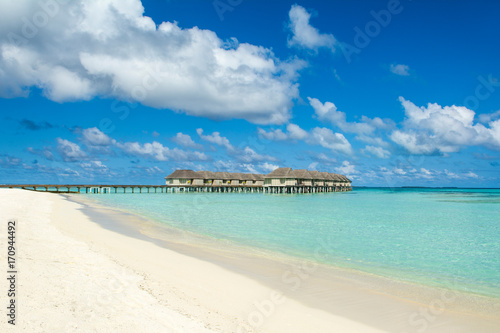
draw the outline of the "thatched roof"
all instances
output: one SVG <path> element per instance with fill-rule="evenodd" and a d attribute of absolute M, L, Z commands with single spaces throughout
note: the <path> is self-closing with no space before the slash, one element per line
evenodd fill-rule
<path fill-rule="evenodd" d="M 319 171 L 313 170 L 314 171 L 309 171 L 309 174 L 314 178 L 312 179 L 323 180 L 325 179 L 324 177 Z"/>
<path fill-rule="evenodd" d="M 288 174 L 289 178 L 302 179 L 313 179 L 313 178 L 309 171 L 305 169 L 300 169 L 296 170 L 293 170 L 289 175 Z"/>
<path fill-rule="evenodd" d="M 229 175 L 229 179 L 234 180 L 243 180 L 243 174 L 241 173 L 228 173 Z"/>
<path fill-rule="evenodd" d="M 240 174 L 241 178 L 239 179 L 244 180 L 254 180 L 254 175 L 252 174 L 246 173 L 242 173 Z"/>
<path fill-rule="evenodd" d="M 265 175 L 263 174 L 251 174 L 253 178 L 253 180 L 258 181 L 263 181 L 265 179 Z"/>
<path fill-rule="evenodd" d="M 342 181 L 342 178 L 341 180 L 340 175 L 333 173 L 329 173 L 331 177 L 333 180 L 339 182 L 337 181 Z"/>
<path fill-rule="evenodd" d="M 350 181 L 345 175 L 340 175 L 343 181 L 347 182 L 351 182 Z"/>
<path fill-rule="evenodd" d="M 221 180 L 226 180 L 230 179 L 230 176 L 228 172 L 214 172 L 214 179 Z"/>
<path fill-rule="evenodd" d="M 320 172 L 320 173 L 323 177 L 323 179 L 328 180 L 332 180 L 332 179 L 329 173 L 327 172 Z"/>
<path fill-rule="evenodd" d="M 215 173 L 211 171 L 198 171 L 197 173 L 204 179 L 211 180 L 215 179 Z"/>
<path fill-rule="evenodd" d="M 287 175 L 293 170 L 290 168 L 278 168 L 266 175 L 265 174 L 265 178 L 287 178 Z"/>
<path fill-rule="evenodd" d="M 192 170 L 175 170 L 173 173 L 166 177 L 164 178 L 169 179 L 202 179 L 202 176 L 201 176 L 196 172 Z"/>

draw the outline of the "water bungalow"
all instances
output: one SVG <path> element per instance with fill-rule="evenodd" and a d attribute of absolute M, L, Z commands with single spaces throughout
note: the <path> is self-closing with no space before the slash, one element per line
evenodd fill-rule
<path fill-rule="evenodd" d="M 348 191 L 352 190 L 351 181 L 345 176 L 327 172 L 311 171 L 304 169 L 293 170 L 287 167 L 278 168 L 266 175 L 258 174 L 221 172 L 201 171 L 196 172 L 192 170 L 177 170 L 165 178 L 167 188 L 172 192 L 183 192 L 187 191 L 202 192 L 253 192 L 276 193 L 312 193 L 331 192 Z"/>
<path fill-rule="evenodd" d="M 192 170 L 176 170 L 170 175 L 166 177 L 166 185 L 179 186 L 191 186 L 195 185 L 198 186 L 203 185 L 203 176 Z"/>
<path fill-rule="evenodd" d="M 305 169 L 299 169 L 295 170 L 292 170 L 290 176 L 296 179 L 296 185 L 298 186 L 302 186 L 311 187 L 313 184 L 313 178 L 309 171 Z"/>

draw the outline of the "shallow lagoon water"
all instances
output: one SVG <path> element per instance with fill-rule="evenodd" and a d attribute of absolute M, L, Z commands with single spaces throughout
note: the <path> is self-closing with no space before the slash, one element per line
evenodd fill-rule
<path fill-rule="evenodd" d="M 219 241 L 244 245 L 271 253 L 284 254 L 371 273 L 401 280 L 459 290 L 487 296 L 500 297 L 500 189 L 410 189 L 358 188 L 351 192 L 312 194 L 221 193 L 91 194 L 86 196 L 105 205 L 127 210 L 147 217 L 161 224 L 212 238 Z"/>

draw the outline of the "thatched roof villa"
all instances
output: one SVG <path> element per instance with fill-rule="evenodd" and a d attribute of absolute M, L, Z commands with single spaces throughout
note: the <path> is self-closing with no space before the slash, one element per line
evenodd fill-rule
<path fill-rule="evenodd" d="M 304 169 L 293 170 L 288 167 L 282 167 L 274 170 L 267 175 L 257 174 L 202 171 L 184 170 L 176 170 L 170 175 L 166 177 L 166 184 L 173 191 L 221 192 L 249 192 L 284 193 L 309 193 L 326 192 L 349 191 L 352 189 L 350 180 L 346 176 L 327 172 L 311 171 Z"/>
<path fill-rule="evenodd" d="M 166 185 L 194 185 L 196 180 L 196 185 L 203 185 L 203 176 L 192 170 L 176 170 L 170 176 L 165 177 L 166 181 Z"/>

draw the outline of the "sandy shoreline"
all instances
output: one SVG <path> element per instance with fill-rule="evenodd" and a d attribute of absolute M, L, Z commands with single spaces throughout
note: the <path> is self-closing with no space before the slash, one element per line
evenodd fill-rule
<path fill-rule="evenodd" d="M 18 218 L 19 312 L 15 330 L 3 320 L 0 330 L 35 332 L 88 332 L 97 331 L 126 332 L 396 332 L 498 332 L 500 305 L 494 300 L 426 288 L 407 290 L 408 285 L 398 284 L 386 279 L 362 278 L 358 275 L 300 262 L 291 265 L 249 255 L 232 257 L 227 253 L 186 246 L 166 240 L 152 240 L 147 233 L 154 234 L 154 227 L 143 234 L 137 233 L 137 227 L 113 220 L 107 211 L 96 209 L 94 213 L 85 212 L 84 206 L 58 195 L 17 190 L 1 190 L 0 194 L 1 246 L 6 247 L 7 219 Z M 7 282 L 2 279 L 1 290 L 7 290 Z M 3 253 L 0 262 L 7 263 Z"/>

